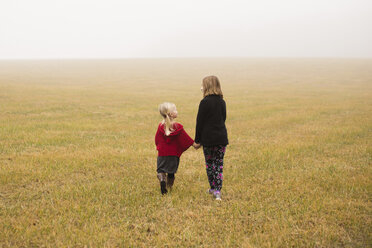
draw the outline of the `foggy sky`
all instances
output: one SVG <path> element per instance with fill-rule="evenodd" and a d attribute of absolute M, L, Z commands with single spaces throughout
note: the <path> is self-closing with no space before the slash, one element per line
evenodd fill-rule
<path fill-rule="evenodd" d="M 37 58 L 117 58 L 140 57 L 262 57 L 372 57 L 372 1 L 368 0 L 242 0 L 189 0 L 185 1 L 171 0 L 135 0 L 131 1 L 119 0 L 2 0 L 0 4 L 0 59 Z"/>

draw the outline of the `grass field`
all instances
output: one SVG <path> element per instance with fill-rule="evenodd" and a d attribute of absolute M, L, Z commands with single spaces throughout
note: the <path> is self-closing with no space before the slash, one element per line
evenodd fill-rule
<path fill-rule="evenodd" d="M 86 61 L 0 61 L 0 247 L 372 247 L 372 59 L 221 59 L 142 59 Z M 208 187 L 202 151 L 191 148 L 182 156 L 173 191 L 162 198 L 156 176 L 156 155 L 154 137 L 160 117 L 156 107 L 165 100 L 176 103 L 179 114 L 178 120 L 193 138 L 198 104 L 201 99 L 200 84 L 203 77 L 214 73 L 220 78 L 227 106 L 227 125 L 230 143 L 225 158 L 222 202 L 217 202 L 204 192 Z"/>

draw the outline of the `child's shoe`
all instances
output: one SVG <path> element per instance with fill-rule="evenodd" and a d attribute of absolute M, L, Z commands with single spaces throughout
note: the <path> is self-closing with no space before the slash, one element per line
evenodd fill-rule
<path fill-rule="evenodd" d="M 214 191 L 216 190 L 212 189 L 208 189 L 206 192 L 209 194 L 214 194 Z"/>
<path fill-rule="evenodd" d="M 164 173 L 158 173 L 157 176 L 160 182 L 161 194 L 163 195 L 167 193 L 166 184 L 166 174 Z"/>
<path fill-rule="evenodd" d="M 173 189 L 172 188 L 174 184 L 175 179 L 175 175 L 173 174 L 168 174 L 167 179 L 167 186 L 169 189 Z"/>
<path fill-rule="evenodd" d="M 218 190 L 214 191 L 214 196 L 215 200 L 220 201 L 221 201 L 221 195 L 220 191 L 216 191 Z"/>
<path fill-rule="evenodd" d="M 161 181 L 160 183 L 161 189 L 161 193 L 162 195 L 167 194 L 168 190 L 167 192 L 166 186 L 166 182 L 165 181 Z"/>

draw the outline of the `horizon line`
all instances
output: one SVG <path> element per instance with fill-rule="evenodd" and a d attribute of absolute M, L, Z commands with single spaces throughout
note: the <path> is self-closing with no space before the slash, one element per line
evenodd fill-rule
<path fill-rule="evenodd" d="M 0 58 L 0 61 L 29 61 L 34 60 L 32 61 L 57 60 L 120 60 L 143 59 L 372 59 L 372 56 L 197 56 L 193 57 L 189 56 L 161 56 L 157 57 L 45 57 L 37 58 L 39 57 L 17 58 Z"/>

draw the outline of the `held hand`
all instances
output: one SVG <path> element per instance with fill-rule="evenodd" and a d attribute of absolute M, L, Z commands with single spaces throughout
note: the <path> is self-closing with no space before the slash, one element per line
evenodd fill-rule
<path fill-rule="evenodd" d="M 199 144 L 194 142 L 193 145 L 193 146 L 196 150 L 200 148 L 202 146 Z"/>

